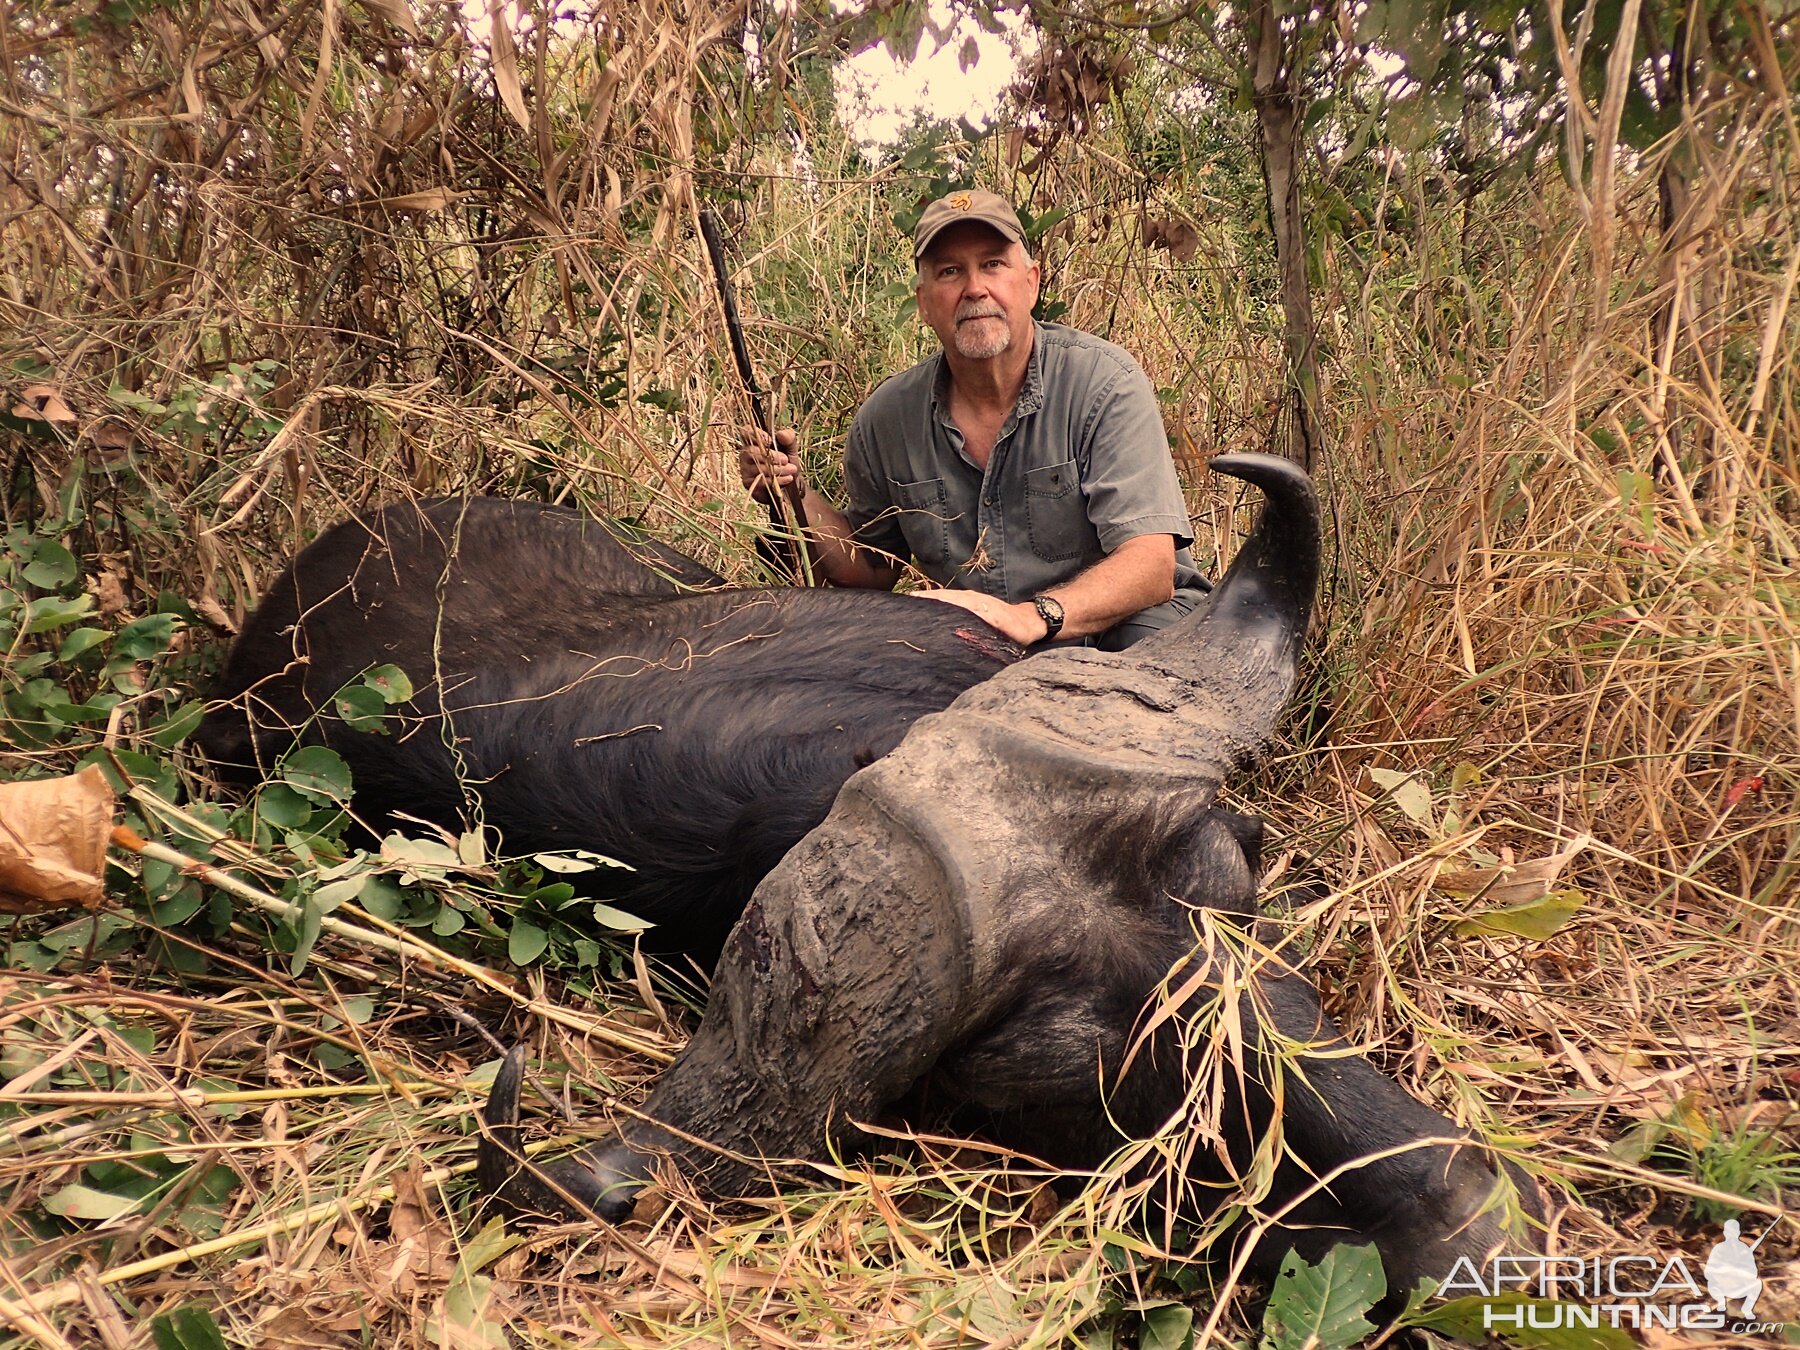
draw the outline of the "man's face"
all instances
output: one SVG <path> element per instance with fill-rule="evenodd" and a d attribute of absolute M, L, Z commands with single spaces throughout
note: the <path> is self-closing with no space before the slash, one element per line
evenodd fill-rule
<path fill-rule="evenodd" d="M 1021 247 L 979 221 L 952 225 L 937 236 L 919 262 L 919 277 L 916 295 L 921 316 L 946 347 L 971 360 L 990 360 L 1029 339 L 1032 309 L 1039 295 L 1040 268 Z"/>

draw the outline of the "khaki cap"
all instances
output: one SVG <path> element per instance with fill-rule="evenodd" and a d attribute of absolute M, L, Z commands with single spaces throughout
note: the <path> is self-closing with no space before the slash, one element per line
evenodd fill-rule
<path fill-rule="evenodd" d="M 1003 197 L 989 191 L 966 189 L 950 193 L 927 206 L 913 231 L 914 259 L 918 260 L 937 236 L 950 226 L 967 221 L 975 221 L 989 226 L 1012 242 L 1024 242 L 1024 232 L 1014 207 Z"/>

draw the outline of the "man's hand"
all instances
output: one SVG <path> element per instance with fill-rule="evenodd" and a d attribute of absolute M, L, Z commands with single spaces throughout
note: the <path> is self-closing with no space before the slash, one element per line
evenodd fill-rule
<path fill-rule="evenodd" d="M 785 428 L 776 432 L 772 442 L 768 434 L 757 428 L 746 429 L 744 442 L 739 451 L 740 476 L 743 485 L 758 502 L 768 504 L 772 499 L 770 484 L 774 484 L 776 490 L 786 493 L 790 484 L 799 484 L 801 480 L 795 451 L 797 436 L 793 428 Z"/>
<path fill-rule="evenodd" d="M 1032 603 L 1011 604 L 981 592 L 959 589 L 942 588 L 912 592 L 916 596 L 956 606 L 971 612 L 1020 646 L 1030 646 L 1043 640 L 1047 633 L 1047 625 Z"/>
<path fill-rule="evenodd" d="M 799 523 L 813 552 L 814 566 L 832 585 L 890 590 L 899 576 L 899 566 L 853 544 L 853 530 L 842 512 L 810 487 L 800 475 L 796 453 L 797 438 L 794 429 L 782 428 L 772 437 L 757 428 L 746 428 L 739 453 L 740 479 L 753 498 L 767 506 L 772 499 L 772 489 L 797 497 Z"/>
<path fill-rule="evenodd" d="M 1173 592 L 1175 549 L 1172 535 L 1139 535 L 1123 541 L 1113 553 L 1048 593 L 1062 605 L 1066 617 L 1058 638 L 1069 639 L 1093 636 L 1147 607 L 1168 601 Z M 978 591 L 946 588 L 913 592 L 922 597 L 965 608 L 1020 645 L 1031 646 L 1045 641 L 1047 625 L 1030 600 L 1013 605 Z"/>

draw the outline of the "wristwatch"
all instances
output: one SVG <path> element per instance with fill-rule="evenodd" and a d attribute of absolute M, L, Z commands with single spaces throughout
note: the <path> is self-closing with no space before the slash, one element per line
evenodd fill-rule
<path fill-rule="evenodd" d="M 1046 594 L 1040 594 L 1033 599 L 1033 604 L 1039 616 L 1045 623 L 1047 631 L 1042 641 L 1046 643 L 1055 639 L 1065 623 L 1066 615 L 1063 605 L 1055 598 Z"/>

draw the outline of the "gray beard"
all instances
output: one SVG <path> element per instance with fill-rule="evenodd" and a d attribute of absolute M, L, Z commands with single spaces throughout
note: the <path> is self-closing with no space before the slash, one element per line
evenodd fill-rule
<path fill-rule="evenodd" d="M 972 326 L 958 325 L 954 335 L 955 346 L 960 355 L 971 360 L 993 359 L 1007 350 L 1012 344 L 1012 333 L 1010 327 L 1002 320 L 993 320 L 1001 325 L 995 334 L 985 328 L 977 329 Z"/>

